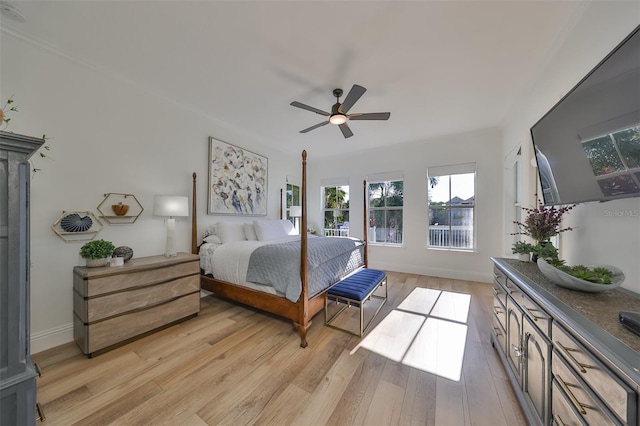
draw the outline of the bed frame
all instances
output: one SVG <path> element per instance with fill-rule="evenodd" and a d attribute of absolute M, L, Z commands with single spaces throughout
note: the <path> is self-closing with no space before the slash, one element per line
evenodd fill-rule
<path fill-rule="evenodd" d="M 216 279 L 210 276 L 201 275 L 201 288 L 212 292 L 221 297 L 248 305 L 267 312 L 292 320 L 294 328 L 300 334 L 300 346 L 304 348 L 308 345 L 306 338 L 307 332 L 312 323 L 311 318 L 324 309 L 324 295 L 326 291 L 318 294 L 310 298 L 308 290 L 307 251 L 308 237 L 307 232 L 301 232 L 300 273 L 302 285 L 302 292 L 297 302 L 291 302 L 286 298 L 261 292 Z M 302 156 L 301 207 L 302 213 L 300 229 L 307 230 L 307 194 L 306 175 L 307 153 L 304 149 Z M 192 215 L 192 253 L 197 254 L 199 248 L 198 244 L 197 219 L 196 184 L 196 173 L 193 174 Z M 364 268 L 368 262 L 368 246 L 367 237 L 368 233 L 366 211 L 366 181 L 364 181 L 365 190 L 364 195 L 363 225 L 364 229 Z M 280 214 L 282 218 L 282 203 L 281 201 Z"/>

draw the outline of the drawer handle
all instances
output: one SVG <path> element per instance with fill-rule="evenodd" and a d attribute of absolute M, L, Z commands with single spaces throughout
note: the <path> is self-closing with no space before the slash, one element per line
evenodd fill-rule
<path fill-rule="evenodd" d="M 44 422 L 46 419 L 43 408 L 39 402 L 37 402 L 36 405 L 36 421 Z"/>
<path fill-rule="evenodd" d="M 595 367 L 587 364 L 583 364 L 577 361 L 577 359 L 570 353 L 573 351 L 579 351 L 576 349 L 568 348 L 564 346 L 558 341 L 554 342 L 559 346 L 570 360 L 577 366 L 578 366 L 581 373 L 586 374 L 587 372 L 586 368 L 595 368 Z"/>
<path fill-rule="evenodd" d="M 497 327 L 491 327 L 493 328 L 496 335 L 496 336 L 500 336 L 503 334 L 499 331 L 501 330 Z"/>
<path fill-rule="evenodd" d="M 582 414 L 586 416 L 588 411 L 585 408 L 595 409 L 588 404 L 584 404 L 578 400 L 569 387 L 570 386 L 577 388 L 578 386 L 570 384 L 565 382 L 560 375 L 556 374 L 556 378 L 562 387 L 562 388 L 567 394 L 573 403 L 573 404 Z"/>
<path fill-rule="evenodd" d="M 524 310 L 531 316 L 534 318 L 534 321 L 537 321 L 538 319 L 545 320 L 548 318 L 544 316 L 538 316 L 533 313 L 534 312 L 541 312 L 537 309 L 530 309 L 525 306 L 523 306 Z"/>
<path fill-rule="evenodd" d="M 502 314 L 503 312 L 501 311 L 499 306 L 495 306 L 494 304 L 493 309 L 494 307 L 494 312 L 497 314 Z"/>
<path fill-rule="evenodd" d="M 566 426 L 566 422 L 565 424 L 564 422 L 558 414 L 554 414 L 553 417 L 554 423 L 558 425 L 559 426 Z"/>
<path fill-rule="evenodd" d="M 520 347 L 513 344 L 512 345 L 512 349 L 516 357 L 522 357 L 523 355 L 523 353 Z"/>

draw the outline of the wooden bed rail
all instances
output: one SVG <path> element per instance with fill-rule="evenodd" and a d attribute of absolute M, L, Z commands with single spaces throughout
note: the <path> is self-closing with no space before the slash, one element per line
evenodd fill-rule
<path fill-rule="evenodd" d="M 307 176 L 307 151 L 302 150 L 302 178 L 300 194 L 301 200 L 300 251 L 300 266 L 301 294 L 297 302 L 292 302 L 282 297 L 265 293 L 219 280 L 209 275 L 201 275 L 201 288 L 216 294 L 221 297 L 245 304 L 283 317 L 292 320 L 294 327 L 300 335 L 300 347 L 307 347 L 306 334 L 312 322 L 311 318 L 324 309 L 324 293 L 319 293 L 309 299 L 309 284 L 307 256 L 308 243 Z M 197 221 L 196 186 L 196 175 L 194 171 L 193 175 L 192 212 L 192 253 L 197 254 L 199 250 L 199 243 Z M 366 181 L 364 181 L 365 188 L 364 203 L 363 227 L 364 257 L 363 261 L 365 268 L 367 265 L 367 247 L 368 229 L 366 201 Z M 280 217 L 284 216 L 282 199 L 283 195 L 281 188 L 281 196 Z"/>

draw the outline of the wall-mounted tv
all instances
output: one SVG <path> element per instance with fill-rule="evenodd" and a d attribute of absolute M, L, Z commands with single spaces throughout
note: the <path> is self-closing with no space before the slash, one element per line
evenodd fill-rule
<path fill-rule="evenodd" d="M 601 201 L 640 196 L 640 25 L 627 37 L 564 97 L 531 128 L 531 132 L 545 205 L 569 204 L 591 201 Z"/>

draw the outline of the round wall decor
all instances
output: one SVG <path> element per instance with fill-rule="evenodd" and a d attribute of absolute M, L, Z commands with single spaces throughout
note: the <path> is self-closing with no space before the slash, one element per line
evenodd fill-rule
<path fill-rule="evenodd" d="M 91 217 L 87 216 L 81 217 L 78 213 L 74 213 L 64 216 L 61 221 L 60 225 L 63 230 L 67 232 L 84 232 L 88 230 L 92 227 L 93 223 Z"/>

